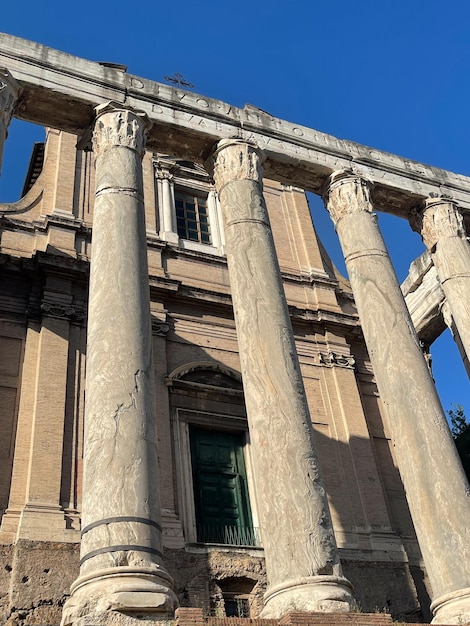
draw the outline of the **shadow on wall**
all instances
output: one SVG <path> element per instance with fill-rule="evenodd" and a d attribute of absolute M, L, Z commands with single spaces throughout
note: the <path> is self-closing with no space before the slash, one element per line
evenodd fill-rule
<path fill-rule="evenodd" d="M 401 519 L 407 519 L 409 528 L 398 525 L 397 530 L 401 537 L 387 530 L 387 540 L 392 534 L 397 546 L 401 542 L 410 549 L 410 563 L 405 553 L 383 552 L 379 554 L 366 546 L 367 533 L 341 521 L 342 515 L 341 503 L 344 499 L 336 496 L 338 484 L 334 493 L 328 489 L 329 483 L 336 482 L 335 478 L 327 473 L 325 479 L 331 505 L 335 510 L 337 526 L 341 526 L 348 536 L 348 547 L 340 550 L 344 574 L 354 585 L 354 596 L 361 611 L 367 613 L 382 612 L 391 614 L 394 620 L 409 622 L 429 622 L 431 618 L 429 607 L 431 602 L 426 585 L 426 577 L 418 562 L 416 546 L 408 533 L 411 526 L 411 521 L 404 496 L 389 506 L 393 518 L 393 509 L 400 514 Z M 165 563 L 176 582 L 176 592 L 182 606 L 203 608 L 208 615 L 223 616 L 227 602 L 227 588 L 234 582 L 242 585 L 244 581 L 250 581 L 252 590 L 240 595 L 240 600 L 246 598 L 250 617 L 257 617 L 263 605 L 263 595 L 267 585 L 263 559 L 253 555 L 253 550 L 236 547 L 211 545 L 207 550 L 195 544 L 184 550 L 165 550 Z M 316 433 L 315 442 L 318 449 L 321 462 L 325 460 L 325 455 L 353 454 L 369 441 L 355 438 L 347 446 Z M 390 475 L 387 480 L 401 481 L 391 458 L 382 458 L 381 464 L 388 464 Z M 369 529 L 369 534 L 380 540 L 378 529 Z M 357 542 L 353 546 L 351 538 L 355 536 Z M 347 483 L 339 488 L 347 490 Z M 344 517 L 350 519 L 350 510 Z M 401 483 L 394 482 L 395 489 Z"/>

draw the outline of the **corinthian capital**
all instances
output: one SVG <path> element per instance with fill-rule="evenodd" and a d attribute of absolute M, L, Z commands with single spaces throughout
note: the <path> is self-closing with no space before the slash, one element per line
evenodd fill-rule
<path fill-rule="evenodd" d="M 0 68 L 0 121 L 6 128 L 9 125 L 14 106 L 18 96 L 19 90 L 19 86 L 15 79 L 11 75 L 8 70 L 4 68 Z"/>
<path fill-rule="evenodd" d="M 217 145 L 211 156 L 207 162 L 208 169 L 213 171 L 213 175 L 216 187 L 218 191 L 228 183 L 233 181 L 244 180 L 252 180 L 261 183 L 263 174 L 262 165 L 265 158 L 264 154 L 258 146 L 252 142 L 245 141 L 240 139 L 223 139 Z"/>
<path fill-rule="evenodd" d="M 332 219 L 335 224 L 345 215 L 362 211 L 373 213 L 373 208 L 370 191 L 371 189 L 369 182 L 354 173 L 342 170 L 344 171 L 333 172 L 329 178 L 324 195 L 325 206 L 329 212 Z"/>
<path fill-rule="evenodd" d="M 128 109 L 118 103 L 112 102 L 96 106 L 96 118 L 93 136 L 93 146 L 94 152 L 98 155 L 113 147 L 126 147 L 135 150 L 142 158 L 145 150 L 146 136 L 150 123 L 145 113 Z"/>
<path fill-rule="evenodd" d="M 432 250 L 437 243 L 442 238 L 455 237 L 466 238 L 466 234 L 462 216 L 457 205 L 453 200 L 445 198 L 427 198 L 420 208 L 414 210 L 410 221 L 411 226 L 415 231 L 420 233 L 424 243 L 429 250 Z"/>

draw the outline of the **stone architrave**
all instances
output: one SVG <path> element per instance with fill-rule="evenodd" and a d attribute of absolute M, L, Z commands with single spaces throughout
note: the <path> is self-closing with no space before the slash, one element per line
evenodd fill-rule
<path fill-rule="evenodd" d="M 422 209 L 416 212 L 416 219 L 411 222 L 412 228 L 421 234 L 424 243 L 429 251 L 443 290 L 452 313 L 452 318 L 458 331 L 459 339 L 466 353 L 467 361 L 470 355 L 470 245 L 467 239 L 462 216 L 456 203 L 450 199 L 442 198 L 427 198 L 423 203 Z"/>
<path fill-rule="evenodd" d="M 363 179 L 345 171 L 334 173 L 330 179 L 325 200 L 340 240 L 364 335 L 381 397 L 386 409 L 400 473 L 406 490 L 407 498 L 433 592 L 434 623 L 457 624 L 470 622 L 470 492 L 433 382 L 423 355 L 373 210 L 369 184 Z"/>
<path fill-rule="evenodd" d="M 18 97 L 19 90 L 19 86 L 16 81 L 6 69 L 0 67 L 0 172 L 1 170 L 3 154 L 5 141 L 8 135 L 8 127 L 11 120 L 13 109 Z"/>
<path fill-rule="evenodd" d="M 72 594 L 64 609 L 63 625 L 82 626 L 108 624 L 128 625 L 138 623 L 137 616 L 152 614 L 156 620 L 168 617 L 176 606 L 176 598 L 171 589 L 172 582 L 162 563 L 162 536 L 158 487 L 150 308 L 141 160 L 144 152 L 146 128 L 146 117 L 113 103 L 98 106 L 92 145 L 96 155 L 96 191 L 94 213 L 88 328 L 82 532 L 80 575 L 71 588 Z"/>
<path fill-rule="evenodd" d="M 214 178 L 221 205 L 224 222 L 227 256 L 249 427 L 258 505 L 269 586 L 265 596 L 265 606 L 261 615 L 266 618 L 277 618 L 292 610 L 334 612 L 347 612 L 352 608 L 351 584 L 342 574 L 326 495 L 313 442 L 313 430 L 305 395 L 295 344 L 267 210 L 262 191 L 262 153 L 254 144 L 234 139 L 219 142 L 208 164 L 214 171 Z"/>

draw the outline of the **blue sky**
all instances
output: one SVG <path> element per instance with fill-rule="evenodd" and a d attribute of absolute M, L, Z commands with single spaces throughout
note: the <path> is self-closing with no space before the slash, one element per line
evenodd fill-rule
<path fill-rule="evenodd" d="M 103 1 L 84 5 L 46 0 L 41 3 L 26 1 L 2 5 L 0 30 L 88 59 L 126 64 L 130 73 L 163 82 L 164 75 L 180 72 L 195 86 L 194 91 L 240 106 L 248 102 L 274 115 L 340 137 L 470 176 L 470 129 L 468 108 L 470 63 L 470 5 L 467 0 L 395 0 L 357 0 L 353 2 L 344 0 L 238 1 L 207 1 L 148 2 Z M 469 383 L 454 344 L 448 332 L 433 345 L 433 370 L 445 410 L 453 403 L 462 404 L 470 417 Z M 20 193 L 32 142 L 43 137 L 41 129 L 27 129 L 23 123 L 12 124 L 0 186 L 0 201 L 15 201 Z M 410 262 L 424 250 L 420 237 L 403 220 L 381 215 L 384 234 L 400 281 L 406 276 Z M 333 226 L 319 198 L 311 197 L 313 220 L 329 253 L 340 268 L 344 266 Z"/>

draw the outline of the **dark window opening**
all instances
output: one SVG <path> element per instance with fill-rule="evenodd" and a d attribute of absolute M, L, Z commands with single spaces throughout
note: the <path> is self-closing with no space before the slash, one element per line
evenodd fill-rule
<path fill-rule="evenodd" d="M 226 617 L 250 618 L 250 607 L 254 585 L 254 581 L 244 578 L 229 578 L 218 582 L 221 590 L 224 603 L 224 608 Z"/>
<path fill-rule="evenodd" d="M 180 192 L 175 192 L 175 202 L 178 237 L 184 239 L 210 245 L 212 242 L 208 214 L 206 197 L 188 194 Z"/>
<path fill-rule="evenodd" d="M 247 598 L 229 598 L 224 595 L 225 613 L 226 617 L 232 617 L 249 618 L 249 602 Z"/>

